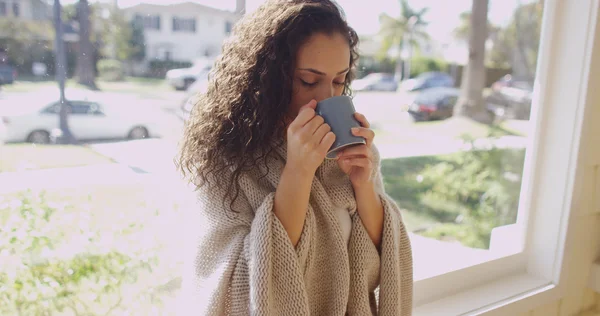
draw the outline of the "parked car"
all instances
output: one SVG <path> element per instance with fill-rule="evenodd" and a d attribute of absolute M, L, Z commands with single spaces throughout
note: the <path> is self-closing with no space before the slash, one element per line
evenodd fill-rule
<path fill-rule="evenodd" d="M 208 86 L 209 81 L 207 77 L 196 81 L 189 87 L 184 98 L 183 97 L 178 113 L 177 111 L 177 116 L 184 121 L 188 119 L 190 113 L 198 97 L 202 94 L 206 93 Z"/>
<path fill-rule="evenodd" d="M 454 87 L 455 82 L 453 78 L 449 74 L 441 72 L 426 72 L 421 74 L 414 78 L 408 79 L 401 82 L 398 89 L 401 92 L 412 92 L 438 87 Z"/>
<path fill-rule="evenodd" d="M 177 90 L 187 90 L 195 81 L 200 79 L 207 78 L 210 71 L 212 69 L 213 61 L 208 59 L 200 59 L 195 62 L 193 66 L 189 68 L 174 69 L 167 71 L 166 75 L 166 79 L 171 86 L 173 86 Z"/>
<path fill-rule="evenodd" d="M 7 129 L 6 124 L 4 118 L 0 118 L 0 146 L 4 144 L 6 140 L 7 134 Z"/>
<path fill-rule="evenodd" d="M 70 130 L 78 140 L 125 139 L 138 139 L 161 136 L 160 113 L 156 113 L 140 107 L 128 104 L 111 104 L 107 102 L 78 98 L 73 98 L 68 101 L 69 116 L 68 121 Z M 19 99 L 9 104 L 0 104 L 0 118 L 6 125 L 6 142 L 50 143 L 52 135 L 60 128 L 59 119 L 60 103 L 56 101 L 40 101 L 38 97 L 28 99 Z"/>
<path fill-rule="evenodd" d="M 533 90 L 533 85 L 529 80 L 516 78 L 510 75 L 507 75 L 494 83 L 491 87 L 492 92 L 486 97 L 486 101 L 488 108 L 492 109 L 498 117 L 524 120 L 528 120 L 530 116 Z"/>
<path fill-rule="evenodd" d="M 440 119 L 446 119 L 452 116 L 454 107 L 460 95 L 460 90 L 455 88 L 441 87 L 436 87 L 423 90 L 420 91 L 415 98 L 414 102 L 408 107 L 408 112 L 415 121 L 426 121 Z"/>
<path fill-rule="evenodd" d="M 383 73 L 371 73 L 360 79 L 354 80 L 352 84 L 352 89 L 355 91 L 396 91 L 398 84 L 395 79 L 393 74 Z"/>
<path fill-rule="evenodd" d="M 15 68 L 9 65 L 4 63 L 0 63 L 0 85 L 11 84 L 15 81 L 17 76 L 17 72 Z"/>

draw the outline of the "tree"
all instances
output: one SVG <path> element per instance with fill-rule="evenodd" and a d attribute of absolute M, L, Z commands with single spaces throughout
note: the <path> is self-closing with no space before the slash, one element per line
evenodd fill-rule
<path fill-rule="evenodd" d="M 79 24 L 79 38 L 77 60 L 76 75 L 79 83 L 94 89 L 96 88 L 95 79 L 95 67 L 94 48 L 92 45 L 90 38 L 91 29 L 90 24 L 90 7 L 87 0 L 79 0 L 77 7 L 77 16 Z"/>
<path fill-rule="evenodd" d="M 485 86 L 485 45 L 488 35 L 487 19 L 489 0 L 472 0 L 472 12 L 470 20 L 469 45 L 469 50 L 468 63 L 464 70 L 460 97 L 456 105 L 454 113 L 457 116 L 467 117 L 483 123 L 491 123 L 493 119 L 492 114 L 486 110 L 483 95 L 483 90 Z"/>
<path fill-rule="evenodd" d="M 401 16 L 394 18 L 385 13 L 380 16 L 380 34 L 383 38 L 383 44 L 381 48 L 382 53 L 385 54 L 393 47 L 397 47 L 398 51 L 401 52 L 405 44 L 409 44 L 411 48 L 420 46 L 421 41 L 429 39 L 429 35 L 420 28 L 429 24 L 423 19 L 429 8 L 424 8 L 418 11 L 409 6 L 407 0 L 400 0 L 401 10 Z M 399 79 L 401 72 L 401 58 L 398 57 L 396 67 L 396 75 Z"/>
<path fill-rule="evenodd" d="M 512 68 L 515 76 L 529 80 L 533 80 L 535 76 L 540 38 L 543 9 L 543 1 L 519 5 L 516 9 L 510 22 L 507 26 L 499 32 L 496 40 L 490 54 L 490 63 L 497 65 L 507 65 Z"/>
<path fill-rule="evenodd" d="M 46 62 L 53 69 L 52 60 L 46 60 L 44 59 L 52 55 L 54 32 L 51 21 L 33 21 L 8 17 L 0 19 L 0 50 L 4 51 L 9 62 L 19 70 L 19 73 L 30 73 L 32 62 Z"/>
<path fill-rule="evenodd" d="M 122 61 L 143 59 L 144 55 L 144 42 L 143 29 L 135 20 L 128 22 L 122 11 L 118 7 L 111 6 L 110 9 L 98 7 L 98 11 L 105 10 L 109 14 L 94 14 L 94 24 L 98 25 L 98 33 L 99 40 L 102 44 L 101 54 L 105 56 Z"/>
<path fill-rule="evenodd" d="M 133 19 L 130 23 L 131 31 L 131 36 L 129 40 L 129 45 L 133 50 L 132 54 L 129 59 L 139 61 L 145 59 L 145 40 L 143 24 L 138 20 Z"/>
<path fill-rule="evenodd" d="M 464 12 L 460 14 L 460 23 L 458 27 L 454 30 L 454 37 L 460 40 L 469 41 L 471 18 L 471 12 Z M 493 54 L 491 51 L 490 54 L 486 54 L 485 64 L 492 67 L 497 68 L 510 68 L 509 58 L 500 54 Z M 502 28 L 493 24 L 488 20 L 488 34 L 487 39 L 491 40 L 495 48 L 495 46 L 499 39 L 500 33 L 502 32 Z"/>

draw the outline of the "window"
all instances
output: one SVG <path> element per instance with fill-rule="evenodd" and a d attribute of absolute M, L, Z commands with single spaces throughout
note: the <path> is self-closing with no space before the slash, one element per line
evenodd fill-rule
<path fill-rule="evenodd" d="M 196 31 L 196 19 L 194 18 L 183 18 L 173 17 L 172 22 L 172 30 L 175 32 L 190 32 L 195 33 Z"/>
<path fill-rule="evenodd" d="M 7 6 L 6 2 L 0 2 L 0 16 L 6 16 L 7 14 Z"/>
<path fill-rule="evenodd" d="M 156 30 L 160 30 L 161 26 L 161 19 L 159 15 L 147 15 L 141 16 L 143 15 L 135 14 L 134 19 L 140 23 L 140 21 L 145 29 Z"/>
<path fill-rule="evenodd" d="M 20 4 L 18 2 L 14 2 L 12 5 L 12 7 L 13 13 L 15 17 L 19 17 L 20 15 Z"/>
<path fill-rule="evenodd" d="M 225 24 L 225 34 L 230 34 L 232 30 L 232 23 L 228 21 L 226 21 Z"/>

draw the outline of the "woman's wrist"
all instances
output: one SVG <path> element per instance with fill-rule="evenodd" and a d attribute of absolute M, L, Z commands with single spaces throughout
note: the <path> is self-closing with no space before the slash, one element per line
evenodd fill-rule
<path fill-rule="evenodd" d="M 369 236 L 377 248 L 380 246 L 383 227 L 384 214 L 383 205 L 379 195 L 374 185 L 365 185 L 355 190 L 355 196 L 357 203 L 357 211 L 366 230 Z"/>

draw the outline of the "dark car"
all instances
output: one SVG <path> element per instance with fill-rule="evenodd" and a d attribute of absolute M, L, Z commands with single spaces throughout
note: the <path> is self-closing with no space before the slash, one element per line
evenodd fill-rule
<path fill-rule="evenodd" d="M 414 92 L 432 88 L 441 87 L 454 87 L 455 82 L 453 78 L 449 74 L 441 72 L 426 72 L 417 76 L 417 77 L 405 80 L 399 85 L 399 92 Z"/>
<path fill-rule="evenodd" d="M 408 108 L 408 113 L 412 116 L 415 121 L 424 121 L 445 119 L 452 116 L 454 107 L 460 95 L 460 90 L 455 88 L 443 87 L 436 87 L 423 90 L 419 92 L 414 101 Z"/>
<path fill-rule="evenodd" d="M 15 69 L 11 66 L 7 64 L 0 64 L 0 85 L 11 84 L 16 80 L 17 73 Z"/>

